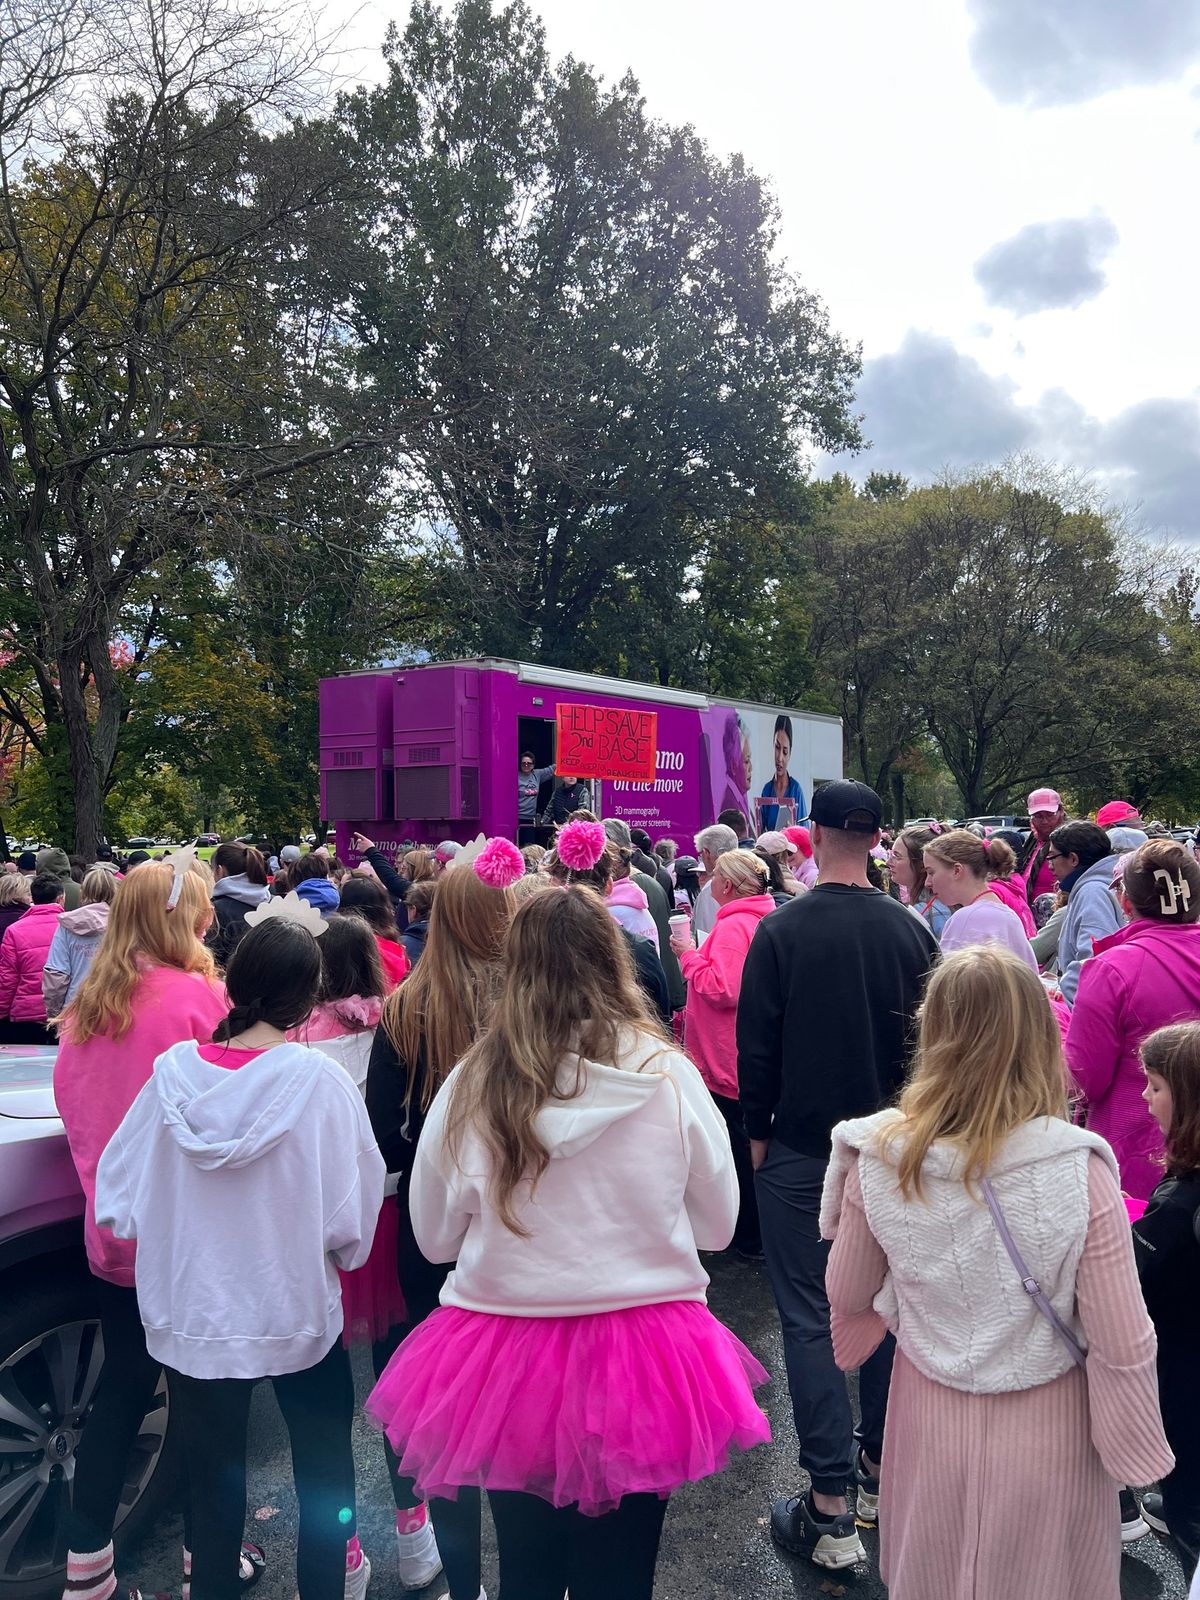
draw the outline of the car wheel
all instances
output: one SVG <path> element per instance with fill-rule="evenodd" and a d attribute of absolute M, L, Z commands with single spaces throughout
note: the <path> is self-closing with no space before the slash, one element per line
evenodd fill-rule
<path fill-rule="evenodd" d="M 45 1281 L 28 1282 L 10 1292 L 8 1284 L 0 1284 L 0 1539 L 0 1600 L 37 1600 L 61 1593 L 65 1581 L 66 1535 L 75 1468 L 75 1451 L 96 1395 L 103 1364 L 103 1341 L 89 1273 L 67 1272 Z M 117 1538 L 134 1538 L 162 1508 L 172 1488 L 173 1473 L 168 1438 L 169 1406 L 165 1380 L 161 1380 L 127 1463 L 116 1522 Z"/>

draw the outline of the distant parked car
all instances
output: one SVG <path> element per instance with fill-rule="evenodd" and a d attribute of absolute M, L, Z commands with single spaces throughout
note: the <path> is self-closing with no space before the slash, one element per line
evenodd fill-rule
<path fill-rule="evenodd" d="M 981 826 L 989 833 L 999 830 L 1022 830 L 1022 820 L 1013 815 L 983 815 L 966 819 L 966 824 L 975 824 Z"/>
<path fill-rule="evenodd" d="M 156 843 L 154 839 L 143 836 L 136 836 L 127 840 L 125 850 L 152 849 Z"/>
<path fill-rule="evenodd" d="M 72 1490 L 75 1452 L 92 1405 L 105 1354 L 95 1300 L 95 1280 L 88 1269 L 82 1237 L 83 1197 L 51 1091 L 55 1047 L 0 1046 L 0 1600 L 49 1600 L 62 1594 L 65 1581 L 65 1535 Z M 173 1487 L 176 1447 L 169 1435 L 169 1398 L 163 1380 L 129 1457 L 117 1512 L 117 1541 L 136 1538 L 161 1513 Z"/>
<path fill-rule="evenodd" d="M 221 843 L 220 835 L 215 833 L 203 833 L 196 836 L 195 842 L 198 847 L 216 847 Z"/>

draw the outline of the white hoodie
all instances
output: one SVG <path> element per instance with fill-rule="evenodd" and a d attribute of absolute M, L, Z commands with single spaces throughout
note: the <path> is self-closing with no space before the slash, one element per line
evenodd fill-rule
<path fill-rule="evenodd" d="M 441 1303 L 487 1313 L 535 1317 L 583 1315 L 673 1301 L 704 1301 L 709 1278 L 699 1262 L 698 1249 L 722 1250 L 731 1240 L 739 1202 L 728 1132 L 694 1064 L 678 1051 L 631 1031 L 619 1068 L 588 1061 L 581 1093 L 543 1106 L 536 1127 L 552 1158 L 532 1194 L 526 1181 L 514 1195 L 514 1213 L 529 1232 L 523 1239 L 504 1226 L 488 1199 L 489 1157 L 476 1131 L 466 1131 L 455 1161 L 445 1145 L 446 1116 L 460 1073 L 456 1067 L 434 1099 L 421 1134 L 411 1182 L 410 1209 L 417 1244 L 432 1262 L 457 1261 L 442 1290 Z M 563 1066 L 559 1087 L 568 1095 L 576 1080 L 574 1061 Z"/>
<path fill-rule="evenodd" d="M 359 1093 L 344 1070 L 319 1050 L 289 1043 L 271 1048 L 236 1071 L 205 1062 L 192 1040 L 165 1051 L 99 1160 L 96 1185 L 96 1216 L 120 1238 L 137 1239 L 136 1288 L 150 1353 L 165 1364 L 195 1378 L 256 1378 L 305 1370 L 320 1361 L 341 1334 L 343 1323 L 337 1267 L 352 1271 L 368 1258 L 382 1198 L 385 1170 Z"/>

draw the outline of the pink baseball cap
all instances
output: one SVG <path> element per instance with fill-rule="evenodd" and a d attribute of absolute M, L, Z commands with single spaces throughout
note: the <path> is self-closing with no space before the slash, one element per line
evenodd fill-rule
<path fill-rule="evenodd" d="M 794 825 L 781 830 L 790 843 L 794 845 L 802 856 L 806 859 L 812 858 L 813 850 L 810 829 L 799 825 Z"/>
<path fill-rule="evenodd" d="M 1120 800 L 1112 800 L 1103 805 L 1097 813 L 1097 823 L 1103 830 L 1127 821 L 1136 825 L 1141 822 L 1140 813 L 1132 803 Z"/>
<path fill-rule="evenodd" d="M 1061 796 L 1054 789 L 1046 787 L 1037 789 L 1030 793 L 1027 800 L 1027 807 L 1031 814 L 1041 811 L 1057 812 L 1062 806 Z"/>

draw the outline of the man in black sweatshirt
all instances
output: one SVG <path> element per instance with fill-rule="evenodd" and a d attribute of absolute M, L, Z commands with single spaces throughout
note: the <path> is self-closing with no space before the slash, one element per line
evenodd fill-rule
<path fill-rule="evenodd" d="M 815 887 L 760 922 L 744 967 L 737 1017 L 739 1096 L 754 1163 L 766 1266 L 780 1315 L 801 1466 L 812 1478 L 809 1494 L 779 1499 L 772 1509 L 772 1532 L 782 1545 L 831 1568 L 866 1558 L 846 1496 L 852 1481 L 858 1479 L 858 1516 L 874 1521 L 884 1418 L 894 1343 L 890 1338 L 860 1371 L 861 1445 L 856 1443 L 846 1381 L 834 1362 L 824 1275 L 830 1246 L 820 1238 L 818 1220 L 822 1187 L 835 1123 L 875 1112 L 893 1100 L 905 1079 L 915 1014 L 938 947 L 924 923 L 867 882 L 867 857 L 880 838 L 880 798 L 865 784 L 841 779 L 818 790 L 811 807 L 812 839 L 820 876 Z"/>

